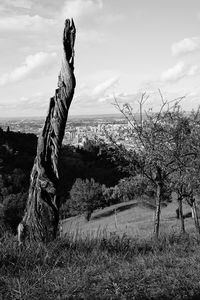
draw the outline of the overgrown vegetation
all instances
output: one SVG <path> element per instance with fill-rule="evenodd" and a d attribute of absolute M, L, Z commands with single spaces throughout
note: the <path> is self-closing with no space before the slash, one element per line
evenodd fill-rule
<path fill-rule="evenodd" d="M 70 207 L 73 213 L 74 210 L 76 215 L 77 214 L 85 213 L 85 217 L 87 221 L 89 221 L 92 213 L 95 209 L 101 208 L 105 206 L 103 199 L 102 190 L 102 188 L 100 184 L 95 182 L 94 179 L 88 180 L 87 178 L 85 181 L 78 178 L 74 184 L 70 192 Z"/>
<path fill-rule="evenodd" d="M 0 205 L 0 211 L 3 217 L 4 223 L 6 227 L 11 229 L 13 233 L 16 233 L 16 229 L 19 222 L 21 221 L 26 202 L 30 178 L 30 173 L 36 152 L 37 137 L 33 134 L 25 134 L 0 130 Z M 99 153 L 99 147 L 90 147 L 86 144 L 86 149 L 81 149 L 73 147 L 63 147 L 61 155 L 59 171 L 60 177 L 59 193 L 60 201 L 64 204 L 61 208 L 61 216 L 66 217 L 81 213 L 86 210 L 84 208 L 77 210 L 70 208 L 75 207 L 75 203 L 71 206 L 70 191 L 77 178 L 84 180 L 94 178 L 95 182 L 100 185 L 104 185 L 108 188 L 118 183 L 119 180 L 124 177 L 125 172 L 119 169 L 119 166 L 113 163 L 108 158 L 105 151 L 101 156 Z M 100 207 L 93 200 L 93 210 L 98 207 Z M 111 205 L 112 203 L 108 201 L 108 205 Z"/>
<path fill-rule="evenodd" d="M 126 135 L 129 139 L 129 148 L 123 145 L 119 145 L 111 135 L 110 137 L 111 143 L 114 145 L 117 158 L 122 156 L 127 161 L 126 168 L 131 176 L 135 176 L 135 173 L 140 174 L 152 183 L 156 193 L 155 199 L 156 203 L 154 222 L 154 234 L 158 239 L 160 222 L 161 204 L 164 198 L 167 190 L 169 194 L 172 192 L 176 192 L 178 196 L 179 212 L 181 223 L 181 229 L 183 233 L 185 232 L 182 208 L 182 200 L 186 199 L 193 212 L 195 226 L 198 234 L 200 233 L 200 227 L 197 213 L 196 198 L 199 194 L 200 163 L 200 148 L 199 144 L 200 132 L 200 119 L 199 110 L 188 113 L 184 112 L 179 104 L 183 98 L 176 99 L 172 101 L 165 100 L 160 92 L 162 103 L 159 111 L 155 113 L 151 110 L 145 113 L 145 120 L 143 120 L 143 106 L 148 98 L 144 93 L 139 101 L 140 109 L 140 120 L 136 120 L 132 107 L 128 104 L 121 105 L 116 101 L 116 107 L 124 116 L 127 120 L 128 124 Z"/>
<path fill-rule="evenodd" d="M 32 244 L 20 249 L 12 237 L 5 236 L 0 242 L 0 295 L 1 299 L 21 299 L 25 300 L 44 299 L 146 299 L 199 299 L 200 293 L 199 279 L 200 275 L 200 265 L 199 260 L 200 242 L 193 236 L 180 236 L 172 233 L 169 237 L 163 236 L 157 242 L 153 239 L 144 240 L 131 238 L 124 235 L 120 237 L 114 234 L 108 237 L 104 232 L 96 237 L 85 237 L 79 238 L 66 236 L 64 240 L 58 240 L 48 245 L 40 244 Z"/>
<path fill-rule="evenodd" d="M 12 233 L 16 234 L 16 228 L 22 217 L 27 197 L 30 169 L 34 156 L 34 152 L 30 146 L 30 135 L 27 143 L 18 145 L 15 139 L 15 133 L 0 131 L 1 165 L 0 189 L 1 195 L 0 214 L 0 296 L 4 299 L 164 299 L 199 299 L 200 295 L 199 277 L 200 273 L 199 253 L 200 247 L 199 235 L 200 231 L 197 212 L 197 203 L 196 199 L 199 194 L 200 163 L 200 149 L 199 145 L 200 129 L 199 112 L 189 114 L 185 114 L 176 103 L 172 110 L 161 111 L 157 114 L 147 114 L 146 119 L 137 121 L 134 116 L 130 107 L 126 105 L 121 109 L 131 125 L 128 133 L 134 147 L 128 149 L 111 139 L 111 146 L 96 142 L 89 142 L 84 149 L 76 149 L 72 147 L 63 147 L 60 165 L 60 183 L 59 196 L 63 205 L 61 209 L 61 216 L 66 217 L 79 214 L 84 214 L 88 222 L 94 210 L 118 203 L 135 199 L 139 202 L 148 200 L 155 211 L 155 224 L 154 229 L 157 238 L 143 239 L 120 233 L 100 233 L 96 236 L 78 235 L 68 235 L 47 245 L 27 242 L 21 249 Z M 158 239 L 161 204 L 167 204 L 172 201 L 171 192 L 176 192 L 178 203 L 178 215 L 181 221 L 181 234 L 176 232 L 167 236 L 162 236 Z M 182 206 L 184 200 L 191 206 L 198 235 L 186 234 Z M 115 208 L 115 225 L 117 229 L 117 217 Z M 28 164 L 23 163 L 28 156 Z M 96 214 L 91 222 L 95 222 Z M 163 107 L 167 104 L 163 101 Z"/>

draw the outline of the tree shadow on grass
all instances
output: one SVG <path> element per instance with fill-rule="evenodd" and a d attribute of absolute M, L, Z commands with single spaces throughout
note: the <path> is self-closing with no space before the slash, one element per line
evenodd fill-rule
<path fill-rule="evenodd" d="M 106 217 L 108 217 L 115 214 L 115 210 L 116 212 L 120 212 L 130 209 L 130 208 L 138 206 L 138 203 L 133 203 L 129 204 L 125 204 L 121 206 L 120 206 L 115 209 L 114 208 L 107 211 L 102 212 L 97 215 L 92 217 L 91 220 L 96 220 Z"/>

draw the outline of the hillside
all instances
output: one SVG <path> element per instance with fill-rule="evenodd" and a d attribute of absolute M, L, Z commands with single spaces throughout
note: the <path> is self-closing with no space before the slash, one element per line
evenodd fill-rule
<path fill-rule="evenodd" d="M 70 231 L 76 232 L 79 231 L 86 233 L 88 232 L 93 233 L 104 230 L 108 232 L 127 233 L 133 235 L 147 236 L 151 234 L 153 229 L 153 220 L 154 210 L 138 203 L 134 200 L 99 210 L 92 214 L 92 219 L 86 223 L 84 217 L 79 216 L 67 219 L 63 222 L 63 233 Z M 0 191 L 3 197 L 7 197 L 11 194 L 18 194 L 16 200 L 21 197 L 20 193 L 23 186 L 23 194 L 27 191 L 29 184 L 29 176 L 35 155 L 36 149 L 37 139 L 35 135 L 0 131 L 0 136 L 1 182 Z M 69 191 L 77 177 L 83 178 L 93 178 L 98 182 L 111 186 L 115 185 L 123 176 L 114 165 L 105 158 L 98 155 L 94 152 L 77 149 L 70 147 L 63 147 L 59 166 L 60 178 L 59 194 L 63 203 L 67 199 Z M 172 203 L 162 209 L 161 222 L 161 232 L 166 228 L 175 230 L 179 230 L 179 222 L 176 218 L 175 210 L 177 206 L 176 200 Z M 193 223 L 191 219 L 186 219 L 186 227 L 193 227 Z M 191 211 L 187 204 L 185 205 L 185 212 Z"/>
<path fill-rule="evenodd" d="M 156 241 L 152 236 L 153 228 L 154 206 L 139 199 L 114 205 L 94 211 L 88 223 L 83 216 L 72 217 L 62 221 L 62 237 L 46 245 L 41 243 L 31 243 L 27 241 L 25 247 L 20 248 L 14 236 L 7 233 L 0 238 L 0 299 L 22 299 L 26 300 L 33 299 L 49 300 L 60 299 L 134 299 L 138 300 L 145 299 L 159 300 L 164 299 L 199 299 L 200 291 L 199 283 L 200 269 L 199 258 L 200 244 L 195 232 L 192 218 L 185 219 L 186 231 L 191 235 L 180 235 L 180 221 L 176 217 L 177 204 L 173 196 L 173 201 L 166 206 L 162 205 L 160 236 Z M 64 148 L 61 153 L 60 168 L 61 180 L 60 195 L 66 197 L 71 186 L 77 176 L 82 178 L 93 177 L 101 183 L 105 182 L 109 185 L 115 184 L 122 174 L 118 173 L 116 168 L 106 160 L 91 153 L 81 151 L 77 152 L 72 148 Z M 30 172 L 31 165 L 26 165 L 26 156 L 30 159 L 29 162 L 34 159 L 35 149 L 31 143 L 18 144 L 8 140 L 8 135 L 1 145 L 1 172 L 11 181 L 5 182 L 8 194 L 10 190 L 9 185 L 19 185 L 19 174 L 23 180 L 22 174 L 17 169 L 17 164 L 22 162 L 22 172 Z M 17 205 L 23 197 L 19 192 L 15 198 Z M 183 205 L 184 213 L 190 212 L 189 205 Z M 16 215 L 16 209 L 14 208 L 12 217 Z M 4 196 L 9 200 L 10 195 Z"/>
<path fill-rule="evenodd" d="M 85 235 L 97 236 L 101 233 L 115 233 L 120 235 L 127 234 L 132 237 L 140 237 L 144 238 L 152 235 L 153 231 L 154 208 L 153 207 L 139 201 L 134 200 L 128 202 L 122 203 L 94 212 L 90 221 L 88 223 L 83 216 L 73 217 L 62 221 L 62 234 L 69 233 L 82 236 Z M 177 204 L 175 200 L 174 202 L 168 204 L 167 207 L 163 206 L 161 212 L 161 234 L 165 233 L 174 232 L 178 233 L 180 230 L 180 220 L 176 218 L 176 214 Z M 194 223 L 192 218 L 185 218 L 186 231 L 194 231 Z M 183 208 L 185 214 L 191 211 L 189 205 L 184 203 Z"/>
<path fill-rule="evenodd" d="M 36 153 L 37 141 L 37 137 L 33 134 L 26 134 L 18 132 L 13 132 L 9 130 L 5 131 L 0 129 L 0 203 L 4 203 L 5 211 L 8 207 L 7 213 L 7 221 L 15 234 L 16 228 L 22 217 L 27 198 L 27 193 L 30 181 L 30 174 Z M 64 146 L 61 150 L 61 154 L 59 164 L 59 173 L 60 179 L 57 196 L 60 197 L 61 204 L 67 200 L 69 196 L 69 192 L 77 177 L 78 178 L 93 178 L 98 182 L 107 186 L 112 186 L 117 184 L 118 180 L 123 177 L 123 173 L 105 157 L 99 155 L 95 152 L 68 146 Z M 12 221 L 17 217 L 16 220 Z"/>
<path fill-rule="evenodd" d="M 127 210 L 122 206 L 113 207 L 94 213 L 92 220 L 86 224 L 79 218 L 67 220 L 68 225 L 65 229 L 70 229 L 72 234 L 68 234 L 64 237 L 46 245 L 37 242 L 31 244 L 27 243 L 26 247 L 20 248 L 13 237 L 5 237 L 1 239 L 0 248 L 0 299 L 6 299 L 42 300 L 67 299 L 112 299 L 119 300 L 123 299 L 148 300 L 192 299 L 197 300 L 200 296 L 199 278 L 200 274 L 199 254 L 200 248 L 199 240 L 192 234 L 183 236 L 177 233 L 178 222 L 175 218 L 174 213 L 175 204 L 171 204 L 162 210 L 162 233 L 165 231 L 167 223 L 170 234 L 162 234 L 157 241 L 151 237 L 143 238 L 152 232 L 152 211 L 147 208 L 137 207 L 134 202 L 125 203 Z M 121 209 L 117 216 L 118 229 L 114 228 L 113 208 Z M 191 229 L 192 219 L 186 219 L 187 230 Z M 105 230 L 105 224 L 109 231 L 118 233 L 109 235 Z M 123 234 L 117 235 L 122 232 L 131 233 L 132 237 Z M 77 234 L 77 224 L 83 230 Z M 87 233 L 87 228 L 96 234 Z"/>

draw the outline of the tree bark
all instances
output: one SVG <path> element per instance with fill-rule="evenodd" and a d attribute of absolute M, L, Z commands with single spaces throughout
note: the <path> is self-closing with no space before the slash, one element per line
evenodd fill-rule
<path fill-rule="evenodd" d="M 187 201 L 191 208 L 192 212 L 192 216 L 194 220 L 195 227 L 198 235 L 200 234 L 200 227 L 198 217 L 196 204 L 195 197 L 194 198 L 193 193 L 191 193 L 191 195 L 186 198 Z"/>
<path fill-rule="evenodd" d="M 31 175 L 29 193 L 27 204 L 21 227 L 26 234 L 23 232 L 18 232 L 19 241 L 23 235 L 25 238 L 29 237 L 31 241 L 34 240 L 46 242 L 53 240 L 56 237 L 59 219 L 59 201 L 57 195 L 57 190 L 59 178 L 58 171 L 58 161 L 66 124 L 69 109 L 73 96 L 75 87 L 74 64 L 74 46 L 76 30 L 73 20 L 66 20 L 63 37 L 63 56 L 60 73 L 58 79 L 58 87 L 55 91 L 55 95 L 50 100 L 49 109 L 43 129 L 38 140 L 37 153 Z"/>
<path fill-rule="evenodd" d="M 198 235 L 200 234 L 200 227 L 197 213 L 197 209 L 195 199 L 192 203 L 191 210 L 192 208 L 192 213 L 194 220 L 195 227 Z"/>
<path fill-rule="evenodd" d="M 156 170 L 155 182 L 156 184 L 156 206 L 154 222 L 154 234 L 156 239 L 158 239 L 159 234 L 160 220 L 161 207 L 162 193 L 162 188 L 163 184 L 162 177 L 162 169 L 158 166 L 157 165 Z"/>
<path fill-rule="evenodd" d="M 181 232 L 184 233 L 185 233 L 185 227 L 183 214 L 182 201 L 183 200 L 182 197 L 178 197 L 178 201 L 177 199 L 178 203 L 179 211 L 179 216 L 181 223 Z"/>
<path fill-rule="evenodd" d="M 156 238 L 158 238 L 159 234 L 160 219 L 161 205 L 161 185 L 158 181 L 157 183 L 156 198 L 156 206 L 154 222 L 154 233 Z"/>

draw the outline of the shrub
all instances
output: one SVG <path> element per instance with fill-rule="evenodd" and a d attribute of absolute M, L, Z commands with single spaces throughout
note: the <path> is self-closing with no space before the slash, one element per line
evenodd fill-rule
<path fill-rule="evenodd" d="M 17 230 L 17 227 L 21 220 L 22 219 L 26 203 L 27 197 L 28 196 L 27 193 L 20 193 L 16 194 L 11 194 L 5 197 L 3 204 L 3 216 L 4 224 L 9 228 L 11 228 L 12 232 L 15 234 Z"/>
<path fill-rule="evenodd" d="M 98 183 L 95 182 L 94 179 L 88 180 L 89 179 L 83 180 L 79 178 L 75 181 L 75 182 L 70 192 L 70 203 L 72 213 L 74 212 L 75 214 L 80 213 L 85 213 L 85 214 L 87 221 L 89 221 L 92 213 L 95 209 L 99 208 L 104 206 L 104 202 L 102 192 L 102 186 Z"/>
<path fill-rule="evenodd" d="M 155 190 L 151 182 L 146 178 L 140 175 L 136 175 L 136 176 L 127 177 L 120 180 L 118 184 L 113 191 L 114 194 L 113 197 L 117 197 L 121 201 L 119 202 L 124 202 L 129 201 L 137 197 L 137 198 L 146 195 L 151 198 L 155 196 Z"/>

